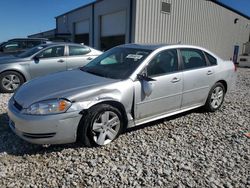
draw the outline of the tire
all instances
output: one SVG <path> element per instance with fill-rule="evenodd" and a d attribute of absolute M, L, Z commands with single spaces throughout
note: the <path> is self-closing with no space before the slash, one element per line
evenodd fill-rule
<path fill-rule="evenodd" d="M 124 123 L 123 120 L 121 112 L 116 108 L 110 105 L 106 104 L 99 104 L 89 109 L 89 111 L 84 115 L 83 116 L 80 122 L 78 130 L 78 141 L 85 146 L 89 147 L 96 146 L 102 146 L 108 144 L 116 139 L 120 134 L 123 128 Z"/>
<path fill-rule="evenodd" d="M 0 92 L 5 93 L 12 93 L 16 91 L 24 82 L 24 78 L 23 77 L 20 73 L 13 71 L 7 71 L 0 74 Z"/>
<path fill-rule="evenodd" d="M 206 111 L 213 112 L 214 112 L 220 108 L 223 103 L 225 94 L 225 88 L 223 84 L 219 82 L 217 82 L 212 88 L 209 93 L 205 106 L 204 106 Z"/>

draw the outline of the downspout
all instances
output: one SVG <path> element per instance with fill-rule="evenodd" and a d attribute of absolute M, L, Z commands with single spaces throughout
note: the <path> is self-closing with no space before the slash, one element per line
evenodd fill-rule
<path fill-rule="evenodd" d="M 95 3 L 93 3 L 92 6 L 92 47 L 94 47 L 94 44 L 95 40 L 94 42 L 95 34 L 95 29 L 94 28 L 95 24 L 94 26 L 95 18 Z"/>
<path fill-rule="evenodd" d="M 129 17 L 129 43 L 132 43 L 132 30 L 133 22 L 132 24 L 133 20 L 133 17 L 132 19 L 133 15 L 133 0 L 130 0 L 130 4 Z"/>

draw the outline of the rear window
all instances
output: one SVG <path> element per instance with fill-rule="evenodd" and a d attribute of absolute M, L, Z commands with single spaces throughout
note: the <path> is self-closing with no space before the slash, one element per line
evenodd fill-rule
<path fill-rule="evenodd" d="M 90 49 L 84 46 L 80 47 L 82 46 L 69 46 L 69 56 L 71 56 L 84 55 L 90 52 Z"/>
<path fill-rule="evenodd" d="M 27 48 L 31 48 L 41 44 L 41 41 L 27 41 Z"/>
<path fill-rule="evenodd" d="M 215 58 L 211 55 L 206 52 L 205 51 L 206 56 L 209 61 L 210 65 L 217 65 L 217 59 Z"/>
<path fill-rule="evenodd" d="M 182 48 L 184 49 L 180 49 L 181 54 L 183 61 L 183 66 L 184 70 L 193 69 L 201 68 L 206 66 L 206 62 L 204 54 L 200 50 L 196 49 Z"/>

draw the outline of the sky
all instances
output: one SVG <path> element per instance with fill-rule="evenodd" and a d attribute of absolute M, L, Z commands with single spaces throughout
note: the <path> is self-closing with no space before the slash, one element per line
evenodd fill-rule
<path fill-rule="evenodd" d="M 250 17 L 250 0 L 218 0 L 218 1 L 223 3 L 237 10 Z"/>
<path fill-rule="evenodd" d="M 95 0 L 0 0 L 0 42 L 2 42 L 12 38 L 21 37 L 25 37 L 29 35 L 53 29 L 56 27 L 55 17 L 73 9 L 77 8 L 81 6 L 94 1 Z M 249 16 L 250 16 L 250 0 L 218 0 L 232 7 Z"/>
<path fill-rule="evenodd" d="M 56 22 L 55 17 L 73 9 L 77 8 L 81 6 L 94 1 L 95 0 L 0 0 L 0 42 L 8 40 L 12 38 L 21 37 L 26 37 L 29 35 L 53 29 L 56 27 Z"/>

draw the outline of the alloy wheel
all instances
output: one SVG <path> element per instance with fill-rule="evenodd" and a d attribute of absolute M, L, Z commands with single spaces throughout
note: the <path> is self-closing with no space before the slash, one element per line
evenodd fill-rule
<path fill-rule="evenodd" d="M 216 87 L 215 87 L 212 93 L 210 103 L 213 108 L 216 109 L 220 106 L 223 101 L 224 93 L 223 88 L 219 86 L 218 86 Z"/>
<path fill-rule="evenodd" d="M 21 82 L 18 76 L 13 74 L 9 74 L 9 75 L 4 76 L 2 80 L 2 84 L 3 88 L 9 91 L 12 91 L 18 88 L 19 87 Z"/>
<path fill-rule="evenodd" d="M 97 145 L 105 145 L 109 143 L 115 139 L 118 136 L 121 124 L 120 120 L 117 114 L 111 111 L 104 111 L 104 112 L 98 115 L 95 119 L 93 123 L 92 130 L 93 135 L 93 139 Z"/>

